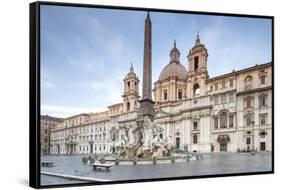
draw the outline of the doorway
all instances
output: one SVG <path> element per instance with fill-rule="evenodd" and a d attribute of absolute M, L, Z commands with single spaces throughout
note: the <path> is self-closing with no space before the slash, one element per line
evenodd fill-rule
<path fill-rule="evenodd" d="M 179 149 L 180 147 L 180 138 L 178 136 L 176 139 L 176 148 Z"/>
<path fill-rule="evenodd" d="M 226 152 L 227 150 L 227 143 L 221 143 L 220 146 L 220 151 L 222 152 Z"/>
<path fill-rule="evenodd" d="M 265 151 L 266 149 L 266 143 L 264 142 L 260 142 L 260 151 Z"/>
<path fill-rule="evenodd" d="M 211 143 L 211 152 L 214 152 L 214 145 L 215 144 Z"/>

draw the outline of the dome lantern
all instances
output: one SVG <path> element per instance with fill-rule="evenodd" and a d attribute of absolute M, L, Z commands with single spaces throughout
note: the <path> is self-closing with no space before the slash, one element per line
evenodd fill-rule
<path fill-rule="evenodd" d="M 170 52 L 170 62 L 179 62 L 180 53 L 178 49 L 176 47 L 176 39 L 174 42 L 174 47 Z"/>
<path fill-rule="evenodd" d="M 174 46 L 172 50 L 170 52 L 170 60 L 169 64 L 166 65 L 161 72 L 159 78 L 160 81 L 167 79 L 171 77 L 176 77 L 177 79 L 181 79 L 186 80 L 187 78 L 187 71 L 185 67 L 181 64 L 179 59 L 180 57 L 180 53 L 178 49 L 176 47 L 176 41 L 174 41 Z"/>

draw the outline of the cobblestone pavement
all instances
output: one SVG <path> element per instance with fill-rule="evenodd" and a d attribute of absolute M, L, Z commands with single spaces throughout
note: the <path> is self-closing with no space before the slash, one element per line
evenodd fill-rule
<path fill-rule="evenodd" d="M 62 174 L 72 175 L 104 179 L 117 180 L 125 180 L 144 179 L 173 177 L 186 176 L 194 176 L 218 174 L 241 173 L 248 172 L 271 171 L 272 165 L 271 160 L 272 158 L 271 153 L 258 153 L 255 155 L 251 155 L 248 153 L 210 153 L 206 154 L 203 154 L 204 159 L 202 160 L 176 163 L 149 165 L 127 165 L 113 166 L 110 171 L 102 170 L 93 171 L 91 166 L 83 164 L 81 160 L 82 155 L 64 156 L 42 156 L 40 161 L 49 161 L 54 162 L 55 166 L 50 168 L 42 167 L 40 171 L 52 172 Z M 54 184 L 75 183 L 84 182 L 80 181 L 63 179 L 60 178 L 41 175 L 41 181 L 42 185 Z"/>

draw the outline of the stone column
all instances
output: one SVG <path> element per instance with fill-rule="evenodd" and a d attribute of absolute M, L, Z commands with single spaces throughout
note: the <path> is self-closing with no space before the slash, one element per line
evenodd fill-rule
<path fill-rule="evenodd" d="M 151 97 L 152 89 L 152 70 L 151 55 L 152 51 L 151 46 L 152 46 L 151 39 L 151 34 L 152 24 L 150 19 L 149 12 L 145 21 L 144 41 L 144 50 L 143 69 L 143 81 L 142 98 L 140 101 L 140 115 L 143 116 L 147 115 L 151 117 L 152 120 L 154 116 L 154 103 L 152 100 L 152 95 Z"/>
<path fill-rule="evenodd" d="M 152 71 L 151 64 L 151 32 L 152 24 L 148 13 L 147 17 L 145 21 L 144 46 L 144 50 L 143 69 L 143 80 L 142 99 L 152 99 L 151 93 L 152 89 L 152 79 L 151 75 Z"/>

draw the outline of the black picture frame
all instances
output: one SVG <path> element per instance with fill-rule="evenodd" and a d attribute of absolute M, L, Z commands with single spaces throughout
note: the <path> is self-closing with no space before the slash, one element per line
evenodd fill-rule
<path fill-rule="evenodd" d="M 101 5 L 69 3 L 38 1 L 39 2 L 30 3 L 29 8 L 29 36 L 30 40 L 29 55 L 30 63 L 29 68 L 30 72 L 29 79 L 29 136 L 29 185 L 34 188 L 44 188 L 65 187 L 80 186 L 97 185 L 120 184 L 125 183 L 146 182 L 157 181 L 176 180 L 189 179 L 204 178 L 225 177 L 240 176 L 251 175 L 270 174 L 274 173 L 274 100 L 274 16 L 239 14 L 228 13 L 206 12 L 182 10 L 171 10 L 151 8 L 133 7 Z M 82 183 L 74 184 L 52 185 L 41 185 L 40 182 L 40 101 L 40 29 L 40 5 L 49 5 L 60 6 L 77 7 L 98 8 L 139 11 L 163 12 L 176 13 L 185 13 L 197 15 L 211 15 L 226 16 L 252 18 L 263 18 L 270 19 L 272 24 L 272 101 L 272 161 L 272 171 L 251 172 L 209 175 L 195 176 L 184 176 L 167 178 L 147 179 L 117 181 L 106 182 Z"/>

